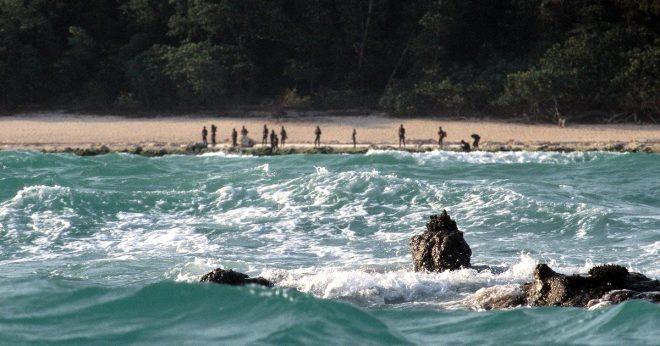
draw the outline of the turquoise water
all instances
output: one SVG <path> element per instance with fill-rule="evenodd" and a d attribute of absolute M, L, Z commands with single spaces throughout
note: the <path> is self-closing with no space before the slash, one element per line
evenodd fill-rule
<path fill-rule="evenodd" d="M 116 154 L 95 157 L 0 151 L 0 344 L 49 343 L 110 343 L 197 344 L 204 342 L 275 344 L 500 344 L 505 343 L 660 344 L 660 307 L 637 300 L 597 310 L 562 308 L 523 308 L 501 311 L 479 311 L 478 299 L 484 288 L 509 289 L 530 279 L 535 263 L 544 262 L 561 272 L 586 272 L 593 264 L 615 262 L 655 278 L 660 277 L 660 156 L 652 154 L 577 153 L 460 153 L 438 152 L 419 154 L 373 151 L 365 155 L 295 155 L 279 157 L 247 157 L 227 155 L 173 156 L 154 158 Z M 447 208 L 473 250 L 472 263 L 491 266 L 487 271 L 464 270 L 436 274 L 412 273 L 408 239 L 423 230 L 428 216 Z M 199 276 L 215 267 L 232 268 L 275 281 L 276 289 L 196 284 Z"/>

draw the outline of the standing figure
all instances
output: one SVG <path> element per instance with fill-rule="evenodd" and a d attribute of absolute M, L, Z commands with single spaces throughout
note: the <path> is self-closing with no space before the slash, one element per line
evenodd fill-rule
<path fill-rule="evenodd" d="M 208 134 L 208 130 L 207 130 L 206 126 L 204 126 L 201 133 L 202 135 L 202 143 L 205 145 L 209 144 L 208 143 L 207 138 Z"/>
<path fill-rule="evenodd" d="M 274 150 L 277 146 L 277 142 L 276 144 L 277 139 L 277 135 L 276 135 L 274 130 L 272 130 L 270 134 L 270 139 L 271 149 Z"/>
<path fill-rule="evenodd" d="M 441 126 L 440 125 L 438 132 L 438 143 L 439 147 L 442 147 L 443 145 L 443 139 L 447 137 L 447 133 L 443 130 Z"/>
<path fill-rule="evenodd" d="M 352 133 L 352 137 L 353 147 L 356 148 L 356 143 L 357 143 L 356 139 L 357 133 L 356 134 L 356 129 L 354 128 Z"/>
<path fill-rule="evenodd" d="M 284 147 L 285 143 L 285 142 L 288 138 L 287 132 L 286 131 L 284 127 L 282 125 L 280 135 L 282 147 Z"/>
<path fill-rule="evenodd" d="M 216 144 L 217 127 L 213 124 L 211 126 L 211 142 L 214 147 Z"/>
<path fill-rule="evenodd" d="M 238 145 L 237 140 L 238 134 L 235 128 L 233 128 L 232 131 L 231 135 L 232 141 L 232 147 L 237 147 Z"/>
<path fill-rule="evenodd" d="M 244 127 L 246 126 L 242 126 L 241 133 L 242 136 L 247 136 L 248 134 L 248 130 Z"/>
<path fill-rule="evenodd" d="M 322 133 L 320 128 L 318 125 L 315 130 L 315 136 L 314 147 L 320 147 L 321 143 L 321 142 L 320 138 Z"/>
<path fill-rule="evenodd" d="M 266 124 L 264 124 L 263 128 L 262 145 L 266 146 L 267 145 L 267 141 L 269 133 L 269 130 Z"/>
<path fill-rule="evenodd" d="M 469 152 L 471 151 L 470 146 L 471 145 L 463 140 L 461 140 L 461 147 L 464 152 Z"/>
<path fill-rule="evenodd" d="M 473 143 L 472 145 L 475 149 L 479 147 L 479 142 L 481 137 L 477 134 L 472 134 L 471 136 L 473 139 Z"/>
<path fill-rule="evenodd" d="M 405 129 L 403 125 L 404 124 L 401 124 L 399 130 L 399 146 L 400 148 L 403 144 L 403 147 L 405 147 Z"/>

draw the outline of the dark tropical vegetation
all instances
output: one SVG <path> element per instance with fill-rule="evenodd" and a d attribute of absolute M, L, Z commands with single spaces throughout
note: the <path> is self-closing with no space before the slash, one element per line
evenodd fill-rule
<path fill-rule="evenodd" d="M 28 107 L 76 106 L 97 109 L 153 110 L 174 109 L 211 109 L 236 105 L 259 105 L 276 109 L 288 107 L 329 108 L 380 108 L 399 115 L 425 114 L 511 116 L 547 121 L 560 114 L 576 120 L 601 121 L 635 120 L 655 123 L 660 114 L 660 0 L 404 0 L 0 0 L 0 106 L 5 112 Z"/>

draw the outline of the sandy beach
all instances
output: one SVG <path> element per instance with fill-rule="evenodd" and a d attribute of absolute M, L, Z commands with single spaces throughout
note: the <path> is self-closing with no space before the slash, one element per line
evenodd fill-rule
<path fill-rule="evenodd" d="M 341 116 L 273 119 L 269 118 L 203 117 L 130 118 L 115 116 L 102 116 L 46 114 L 42 115 L 21 115 L 0 117 L 0 149 L 30 149 L 54 151 L 68 147 L 80 147 L 105 145 L 114 149 L 129 146 L 180 146 L 200 141 L 202 126 L 214 124 L 219 127 L 218 142 L 228 144 L 232 127 L 239 130 L 244 124 L 249 131 L 249 136 L 260 142 L 264 123 L 278 133 L 281 126 L 285 126 L 289 136 L 289 145 L 307 147 L 313 143 L 315 126 L 321 126 L 323 144 L 340 147 L 350 143 L 353 127 L 357 130 L 358 143 L 362 146 L 387 146 L 398 144 L 397 131 L 399 124 L 403 123 L 407 131 L 408 142 L 413 145 L 434 146 L 439 125 L 449 134 L 445 141 L 450 147 L 464 139 L 469 141 L 471 133 L 479 133 L 485 148 L 508 145 L 536 148 L 551 145 L 566 147 L 597 149 L 615 143 L 628 146 L 641 144 L 656 151 L 660 140 L 660 125 L 570 125 L 566 128 L 542 124 L 533 125 L 490 121 L 464 121 L 423 118 L 402 119 L 379 116 Z"/>

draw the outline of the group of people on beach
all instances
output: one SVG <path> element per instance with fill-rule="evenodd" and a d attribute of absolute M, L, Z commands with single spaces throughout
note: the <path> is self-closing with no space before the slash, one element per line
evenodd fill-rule
<path fill-rule="evenodd" d="M 278 137 L 274 129 L 269 129 L 265 123 L 263 126 L 262 139 L 261 143 L 264 147 L 269 145 L 273 151 L 280 147 L 280 144 L 283 148 L 288 138 L 287 130 L 282 126 Z M 477 133 L 470 135 L 473 140 L 472 145 L 464 140 L 461 140 L 460 144 L 463 151 L 468 152 L 479 147 L 479 143 L 481 138 Z M 249 147 L 254 146 L 255 143 L 248 136 L 248 131 L 243 125 L 240 134 L 242 135 L 240 146 Z M 405 148 L 406 144 L 406 130 L 402 123 L 398 129 L 399 141 L 399 148 Z M 316 126 L 314 133 L 315 137 L 314 142 L 314 147 L 317 148 L 321 147 L 321 138 L 322 132 L 320 126 Z M 443 147 L 445 138 L 447 137 L 447 132 L 440 126 L 438 130 L 438 146 Z M 217 143 L 217 134 L 218 128 L 213 123 L 211 126 L 211 140 L 210 144 L 214 147 Z M 239 147 L 238 137 L 238 133 L 234 127 L 231 134 L 232 147 Z M 209 144 L 208 137 L 209 132 L 204 125 L 202 131 L 202 142 L 205 146 Z M 357 132 L 355 127 L 352 132 L 351 140 L 355 149 L 357 145 Z"/>
<path fill-rule="evenodd" d="M 282 125 L 280 132 L 280 137 L 276 134 L 274 129 L 270 130 L 270 131 L 265 123 L 263 127 L 262 142 L 263 147 L 268 145 L 268 139 L 270 139 L 270 145 L 273 150 L 278 148 L 280 144 L 280 139 L 283 148 L 288 138 L 286 130 Z M 247 136 L 247 130 L 245 130 L 245 134 L 242 136 Z M 232 143 L 234 147 L 237 144 Z M 244 125 L 242 129 L 245 129 Z"/>
<path fill-rule="evenodd" d="M 466 152 L 470 152 L 474 148 L 478 148 L 481 137 L 477 133 L 470 135 L 473 139 L 472 149 L 469 143 L 461 139 L 461 146 L 462 150 Z M 399 128 L 399 148 L 404 147 L 405 149 L 406 143 L 406 136 L 405 138 L 406 131 L 402 123 Z M 442 148 L 444 144 L 444 140 L 447 136 L 447 133 L 440 125 L 437 133 L 438 135 L 438 146 Z"/>

